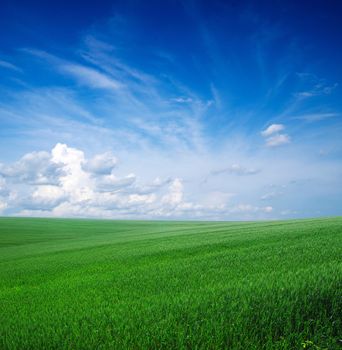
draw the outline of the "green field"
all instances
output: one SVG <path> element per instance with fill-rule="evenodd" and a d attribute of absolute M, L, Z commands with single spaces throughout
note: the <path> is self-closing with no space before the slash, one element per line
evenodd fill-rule
<path fill-rule="evenodd" d="M 245 349 L 342 349 L 341 299 L 342 293 L 342 216 L 337 218 L 265 222 L 165 222 L 0 218 L 0 349 Z"/>

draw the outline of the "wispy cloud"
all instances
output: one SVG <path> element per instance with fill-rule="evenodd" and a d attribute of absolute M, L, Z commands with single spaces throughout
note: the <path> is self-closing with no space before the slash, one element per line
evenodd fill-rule
<path fill-rule="evenodd" d="M 163 81 L 121 62 L 115 55 L 115 48 L 110 45 L 91 36 L 85 40 L 86 45 L 80 51 L 79 59 L 83 63 L 75 63 L 42 51 L 31 49 L 25 49 L 24 52 L 47 61 L 56 71 L 72 78 L 79 84 L 93 90 L 104 90 L 100 97 L 102 103 L 90 107 L 98 110 L 98 114 L 113 122 L 116 126 L 116 132 L 130 134 L 130 138 L 143 139 L 147 142 L 164 145 L 180 150 L 193 149 L 197 151 L 204 150 L 205 144 L 204 128 L 201 121 L 211 107 L 208 101 L 204 101 L 187 87 L 174 85 L 174 90 L 170 91 L 168 83 Z M 187 96 L 183 97 L 185 91 Z"/>
<path fill-rule="evenodd" d="M 295 93 L 295 96 L 301 99 L 309 98 L 316 96 L 328 95 L 332 94 L 334 90 L 338 87 L 338 83 L 330 83 L 323 79 L 318 77 L 314 74 L 310 73 L 297 73 L 298 77 L 300 78 L 302 82 L 305 86 L 302 90 Z"/>
<path fill-rule="evenodd" d="M 264 130 L 261 133 L 262 136 L 267 137 L 275 133 L 277 133 L 285 129 L 284 125 L 280 124 L 273 124 L 269 126 Z"/>
<path fill-rule="evenodd" d="M 332 118 L 336 118 L 341 116 L 341 114 L 333 112 L 329 112 L 331 113 L 318 113 L 306 114 L 292 117 L 294 118 L 292 119 L 302 120 L 308 122 L 316 122 Z"/>
<path fill-rule="evenodd" d="M 287 144 L 290 143 L 290 138 L 288 135 L 284 134 L 279 134 L 270 137 L 266 139 L 266 145 L 269 147 L 274 147 Z"/>
<path fill-rule="evenodd" d="M 247 168 L 242 166 L 238 164 L 232 164 L 231 166 L 224 168 L 216 170 L 211 171 L 210 175 L 218 175 L 226 173 L 227 174 L 231 174 L 240 176 L 253 175 L 254 175 L 260 172 L 260 170 L 252 168 Z"/>
<path fill-rule="evenodd" d="M 72 76 L 77 79 L 77 81 L 92 88 L 106 89 L 110 89 L 116 90 L 120 88 L 121 84 L 112 78 L 92 68 L 81 65 L 73 64 L 67 64 L 65 65 L 61 65 L 60 69 L 67 74 Z"/>
<path fill-rule="evenodd" d="M 273 200 L 271 199 L 277 198 L 283 195 L 283 192 L 279 192 L 274 191 L 270 192 L 269 192 L 265 194 L 260 197 L 261 200 L 266 201 Z"/>
<path fill-rule="evenodd" d="M 8 62 L 9 61 L 1 60 L 0 58 L 0 68 L 4 68 L 12 70 L 19 72 L 23 71 L 18 67 L 12 63 Z"/>

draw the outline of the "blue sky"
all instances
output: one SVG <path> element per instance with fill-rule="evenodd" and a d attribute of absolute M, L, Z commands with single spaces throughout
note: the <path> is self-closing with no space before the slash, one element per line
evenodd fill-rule
<path fill-rule="evenodd" d="M 57 2 L 1 0 L 0 20 L 0 205 L 1 215 L 93 217 L 113 218 L 235 220 L 272 219 L 341 215 L 342 203 L 342 101 L 341 87 L 342 69 L 342 3 L 338 1 L 141 1 Z"/>

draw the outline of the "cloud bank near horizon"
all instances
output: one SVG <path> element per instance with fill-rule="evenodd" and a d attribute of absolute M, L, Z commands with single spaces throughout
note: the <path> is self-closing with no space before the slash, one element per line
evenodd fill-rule
<path fill-rule="evenodd" d="M 187 201 L 184 195 L 184 186 L 181 178 L 168 178 L 162 179 L 157 177 L 146 183 L 141 183 L 133 172 L 119 178 L 115 173 L 117 162 L 117 158 L 108 152 L 96 155 L 90 159 L 86 158 L 83 151 L 59 143 L 49 152 L 43 151 L 26 154 L 22 158 L 10 165 L 0 165 L 2 199 L 0 209 L 16 210 L 12 214 L 22 216 L 79 217 L 128 218 L 149 218 L 153 219 L 164 218 L 217 218 L 223 215 L 229 216 L 239 214 L 258 213 L 267 214 L 272 212 L 272 206 L 257 207 L 247 204 L 228 205 L 228 203 L 215 204 L 205 203 L 200 204 Z M 235 165 L 232 169 L 237 169 L 240 173 L 240 168 Z"/>
<path fill-rule="evenodd" d="M 131 219 L 187 219 L 232 220 L 270 219 L 290 217 L 298 214 L 310 217 L 310 213 L 297 212 L 286 207 L 287 198 L 296 195 L 301 197 L 310 189 L 313 178 L 306 178 L 301 170 L 297 169 L 297 180 L 287 176 L 283 174 L 276 177 L 278 166 L 265 163 L 263 169 L 250 168 L 235 163 L 225 168 L 213 170 L 207 175 L 207 166 L 215 166 L 200 156 L 183 159 L 178 159 L 179 163 L 175 173 L 179 172 L 180 176 L 168 176 L 170 161 L 157 160 L 154 172 L 160 172 L 161 176 L 145 177 L 133 172 L 124 173 L 121 168 L 124 162 L 109 151 L 89 157 L 81 150 L 58 142 L 50 151 L 39 151 L 26 154 L 11 164 L 0 164 L 0 212 L 6 215 L 52 217 L 81 217 Z M 277 182 L 271 184 L 266 172 Z M 186 169 L 186 164 L 192 166 L 192 170 Z M 222 160 L 217 160 L 217 164 L 222 164 Z M 314 195 L 321 195 L 320 190 Z M 291 167 L 295 166 L 292 159 Z M 285 169 L 290 164 L 284 164 Z"/>

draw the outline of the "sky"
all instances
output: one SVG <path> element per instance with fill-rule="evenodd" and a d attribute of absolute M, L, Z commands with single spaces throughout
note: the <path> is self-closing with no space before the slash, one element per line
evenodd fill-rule
<path fill-rule="evenodd" d="M 121 219 L 252 220 L 283 219 L 342 215 L 342 2 L 337 0 L 297 1 L 194 1 L 189 0 L 139 1 L 36 1 L 0 0 L 0 216 L 83 217 Z"/>

